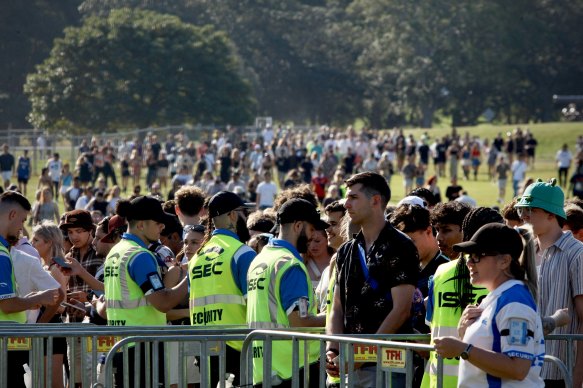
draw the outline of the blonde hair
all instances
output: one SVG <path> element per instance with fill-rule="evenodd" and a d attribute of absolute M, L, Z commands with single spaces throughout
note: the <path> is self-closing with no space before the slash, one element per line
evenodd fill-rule
<path fill-rule="evenodd" d="M 52 245 L 51 246 L 51 258 L 58 257 L 63 257 L 65 253 L 64 250 L 64 241 L 62 232 L 59 228 L 54 222 L 50 221 L 43 221 L 42 223 L 34 227 L 32 233 L 46 241 L 50 241 Z"/>

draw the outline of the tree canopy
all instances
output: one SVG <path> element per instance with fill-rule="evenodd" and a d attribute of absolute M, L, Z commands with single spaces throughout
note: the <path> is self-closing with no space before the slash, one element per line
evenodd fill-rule
<path fill-rule="evenodd" d="M 241 77 L 237 61 L 228 38 L 224 32 L 217 31 L 211 26 L 197 27 L 183 22 L 177 17 L 144 10 L 125 9 L 113 10 L 106 18 L 88 17 L 80 27 L 67 28 L 63 38 L 56 39 L 50 55 L 27 80 L 25 88 L 33 107 L 28 119 L 37 127 L 54 128 L 111 129 L 120 127 L 194 123 L 225 123 L 239 124 L 248 123 L 253 117 L 253 103 L 249 86 Z"/>
<path fill-rule="evenodd" d="M 429 126 L 439 118 L 448 118 L 453 125 L 474 125 L 489 107 L 501 122 L 549 121 L 559 118 L 551 98 L 553 94 L 582 94 L 583 9 L 579 2 L 538 0 L 479 0 L 468 2 L 449 0 L 429 0 L 422 2 L 403 0 L 158 0 L 71 0 L 54 7 L 43 7 L 38 0 L 22 0 L 34 15 L 31 20 L 47 19 L 51 28 L 31 25 L 20 31 L 33 38 L 20 41 L 26 61 L 15 57 L 16 44 L 0 45 L 6 61 L 0 62 L 0 74 L 6 82 L 0 84 L 0 125 L 17 122 L 25 110 L 23 94 L 18 88 L 32 65 L 49 56 L 29 79 L 27 86 L 32 107 L 31 122 L 36 125 L 66 124 L 67 120 L 55 120 L 69 105 L 64 96 L 48 94 L 46 99 L 33 97 L 29 89 L 36 83 L 38 90 L 73 93 L 67 98 L 89 93 L 105 101 L 105 86 L 123 95 L 73 112 L 77 117 L 67 125 L 142 126 L 144 122 L 166 124 L 196 120 L 207 124 L 249 121 L 251 114 L 304 123 L 348 124 L 360 117 L 373 127 L 388 127 L 396 125 Z M 149 25 L 142 26 L 131 18 L 146 15 L 138 11 L 154 11 L 169 24 L 186 30 L 212 27 L 213 42 L 224 42 L 226 49 L 213 51 L 213 55 L 225 54 L 230 60 L 215 61 L 248 83 L 227 102 L 213 93 L 215 100 L 200 97 L 196 104 L 184 103 L 191 95 L 183 95 L 176 80 L 186 75 L 176 69 L 210 72 L 208 78 L 213 80 L 215 67 L 206 62 L 188 60 L 184 53 L 162 54 L 164 50 L 172 51 L 183 43 L 160 45 L 173 39 Z M 63 51 L 63 46 L 98 39 L 100 34 L 108 38 L 118 36 L 128 39 L 127 44 L 79 48 Z M 66 88 L 67 84 L 53 85 L 49 81 L 60 68 L 69 70 L 67 78 L 79 81 L 83 88 Z M 110 27 L 124 33 L 110 33 L 103 21 L 111 17 L 141 28 L 132 33 L 121 27 Z M 65 30 L 65 36 L 57 39 L 50 54 L 45 43 L 59 34 L 59 28 L 79 23 L 84 27 Z M 102 86 L 98 88 L 87 79 L 87 69 L 108 68 L 95 77 Z M 23 17 L 26 7 L 9 0 L 13 17 Z M 85 65 L 76 68 L 52 65 L 74 60 Z M 0 20 L 14 26 L 20 24 L 0 11 Z M 192 109 L 189 115 L 182 115 L 183 103 Z M 112 77 L 136 81 L 114 83 Z M 155 61 L 161 55 L 166 57 L 166 63 Z M 70 10 L 79 4 L 78 15 Z"/>

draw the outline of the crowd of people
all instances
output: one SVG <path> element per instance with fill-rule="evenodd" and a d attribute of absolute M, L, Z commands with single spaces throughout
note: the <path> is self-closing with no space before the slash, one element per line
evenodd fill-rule
<path fill-rule="evenodd" d="M 566 362 L 570 350 L 575 366 L 583 364 L 583 346 L 568 348 L 563 341 L 544 341 L 544 334 L 583 334 L 583 137 L 579 136 L 574 157 L 565 146 L 556 155 L 561 180 L 524 182 L 529 166 L 534 166 L 537 142 L 529 131 L 519 130 L 491 140 L 453 134 L 440 139 L 406 137 L 401 130 L 381 134 L 324 128 L 317 134 L 296 134 L 284 128 L 267 128 L 254 137 L 231 128 L 215 133 L 212 140 L 196 143 L 182 133 L 159 142 L 156 136 L 102 144 L 97 137 L 79 147 L 79 157 L 72 168 L 55 152 L 43 169 L 33 204 L 26 197 L 31 165 L 26 152 L 10 165 L 8 146 L 0 157 L 5 190 L 0 197 L 0 283 L 0 321 L 65 323 L 80 322 L 114 326 L 190 325 L 197 327 L 241 325 L 256 329 L 321 327 L 329 334 L 429 333 L 437 351 L 414 356 L 414 386 L 436 387 L 436 353 L 444 357 L 444 386 L 565 386 L 559 368 L 542 362 L 546 352 Z M 292 386 L 292 342 L 276 341 L 265 355 L 262 342 L 253 343 L 253 385 L 260 386 L 268 378 L 273 386 Z M 123 386 L 123 375 L 129 377 L 131 387 L 144 381 L 149 367 L 157 367 L 162 382 L 167 374 L 172 384 L 178 384 L 178 359 L 171 347 L 160 350 L 159 366 L 146 366 L 144 355 L 131 348 L 126 371 L 121 352 L 114 359 L 116 385 Z M 74 347 L 63 338 L 54 338 L 51 387 L 81 383 L 80 346 Z M 300 375 L 310 372 L 310 386 L 318 386 L 319 359 L 325 357 L 329 386 L 340 385 L 339 343 L 329 342 L 323 355 L 318 344 L 306 343 L 306 363 L 300 358 Z M 478 179 L 482 160 L 486 159 L 487 179 L 498 182 L 500 207 L 478 206 L 456 181 Z M 234 385 L 239 385 L 240 341 L 227 341 L 225 365 Z M 355 364 L 354 378 L 358 387 L 376 387 L 376 363 Z M 390 206 L 393 174 L 402 174 L 404 199 Z M 9 351 L 9 370 L 17 370 L 29 360 L 27 351 Z M 211 387 L 219 383 L 219 361 L 211 356 Z M 189 359 L 188 384 L 198 383 L 196 360 Z M 583 369 L 575 367 L 571 372 L 577 388 L 583 383 Z M 9 374 L 9 386 L 24 386 L 21 374 Z M 452 181 L 442 197 L 437 180 L 447 176 Z M 393 386 L 405 386 L 404 374 L 391 373 Z M 516 196 L 510 202 L 504 193 L 509 178 Z M 272 371 L 263 371 L 263 357 L 271 357 Z M 143 169 L 147 180 L 143 194 L 141 186 Z M 567 184 L 574 197 L 565 201 Z M 574 163 L 577 169 L 568 181 L 569 169 Z M 78 364 L 73 377 L 67 365 Z M 10 181 L 17 170 L 18 185 Z M 59 213 L 59 199 L 66 211 Z M 436 174 L 426 178 L 431 167 Z"/>

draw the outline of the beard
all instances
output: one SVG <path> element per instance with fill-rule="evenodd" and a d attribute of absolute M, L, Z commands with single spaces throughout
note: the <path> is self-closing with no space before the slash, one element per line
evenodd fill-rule
<path fill-rule="evenodd" d="M 241 242 L 245 243 L 250 240 L 251 236 L 250 235 L 249 229 L 247 228 L 246 221 L 242 216 L 238 216 L 236 226 L 236 232 L 238 237 Z"/>
<path fill-rule="evenodd" d="M 308 249 L 308 242 L 309 244 L 308 238 L 305 232 L 305 226 L 298 237 L 296 244 L 296 249 L 297 249 L 299 253 L 303 254 L 307 253 Z"/>

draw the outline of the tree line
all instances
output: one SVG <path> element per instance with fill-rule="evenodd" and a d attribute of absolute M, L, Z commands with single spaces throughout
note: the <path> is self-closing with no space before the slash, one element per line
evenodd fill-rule
<path fill-rule="evenodd" d="M 454 125 L 474 125 L 488 108 L 494 120 L 505 122 L 550 121 L 559 118 L 552 101 L 552 94 L 582 94 L 583 63 L 580 59 L 583 48 L 583 8 L 578 1 L 517 0 L 512 2 L 497 0 L 484 1 L 430 0 L 419 2 L 403 0 L 156 0 L 72 0 L 46 5 L 42 0 L 8 1 L 9 12 L 0 13 L 0 34 L 10 37 L 0 49 L 5 60 L 0 65 L 0 126 L 12 126 L 77 127 L 89 129 L 184 123 L 249 123 L 253 116 L 267 116 L 304 123 L 348 124 L 360 117 L 376 128 L 409 125 L 427 127 L 444 117 Z M 44 21 L 24 25 L 19 20 Z"/>

